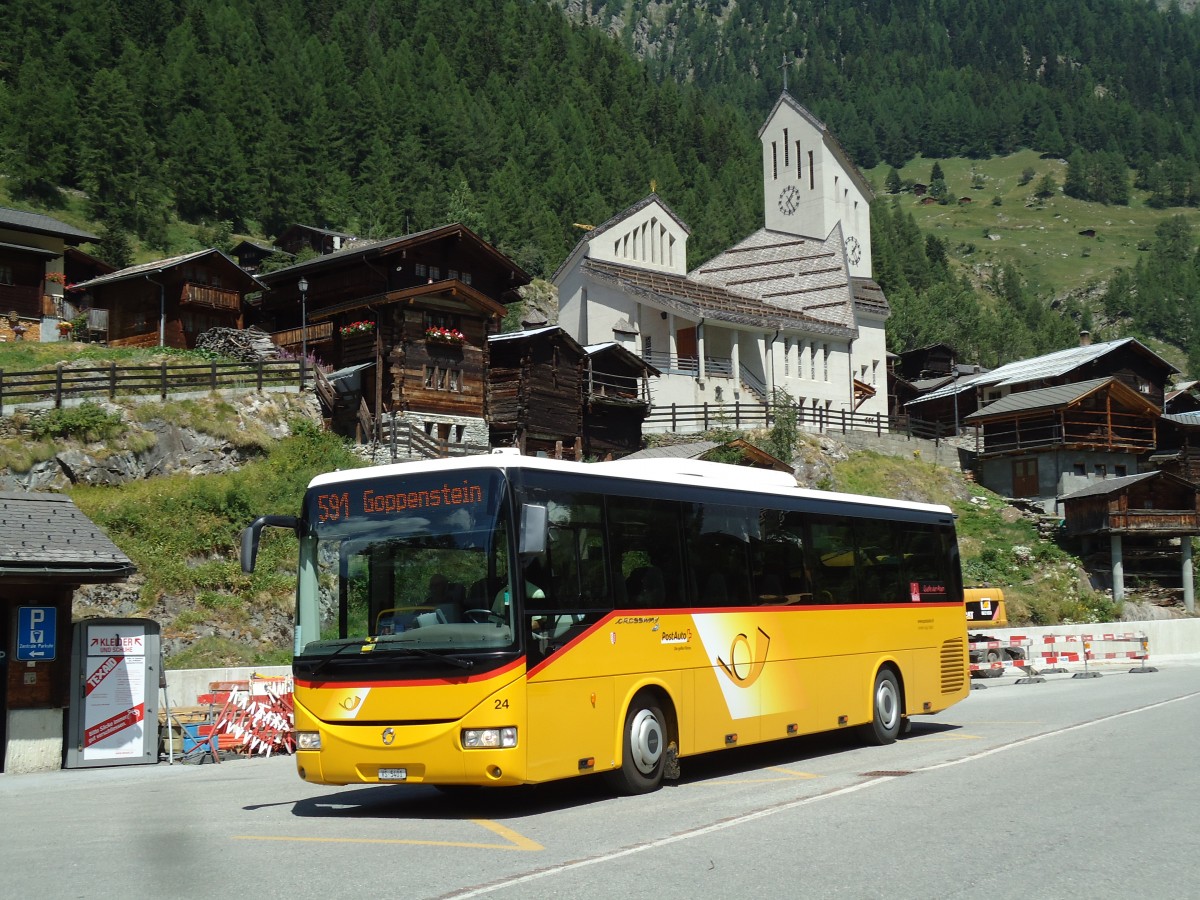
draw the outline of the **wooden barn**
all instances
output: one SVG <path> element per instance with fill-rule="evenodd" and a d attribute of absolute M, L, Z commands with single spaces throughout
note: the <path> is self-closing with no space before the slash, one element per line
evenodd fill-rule
<path fill-rule="evenodd" d="M 1190 539 L 1200 533 L 1200 486 L 1162 470 L 1100 481 L 1060 498 L 1063 507 L 1066 534 L 1084 540 L 1086 556 L 1090 543 L 1098 537 L 1109 539 L 1113 596 L 1120 601 L 1124 594 L 1126 556 L 1130 556 L 1142 575 L 1181 586 L 1185 608 L 1194 612 L 1192 548 Z M 1173 570 L 1159 571 L 1147 570 L 1146 565 L 1176 555 L 1180 562 Z"/>
<path fill-rule="evenodd" d="M 331 374 L 317 380 L 327 417 L 338 432 L 375 444 L 397 433 L 397 442 L 424 435 L 450 447 L 487 446 L 488 430 L 485 415 L 485 374 L 488 369 L 488 336 L 499 330 L 507 305 L 519 299 L 518 289 L 531 280 L 516 264 L 464 226 L 456 224 L 372 242 L 356 241 L 351 247 L 260 276 L 268 289 L 256 311 L 257 323 L 281 346 L 298 355 L 303 352 Z"/>
<path fill-rule="evenodd" d="M 585 457 L 602 459 L 622 456 L 640 449 L 642 442 L 642 426 L 651 405 L 649 377 L 660 375 L 659 371 L 634 353 L 616 342 L 585 346 L 586 355 L 583 388 L 583 445 Z"/>
<path fill-rule="evenodd" d="M 107 333 L 103 337 L 114 347 L 143 347 L 164 346 L 179 349 L 193 349 L 198 335 L 214 327 L 241 328 L 243 324 L 243 303 L 245 295 L 262 289 L 263 285 L 222 252 L 210 249 L 130 267 L 73 285 L 68 292 L 71 303 L 78 308 L 106 311 Z"/>
<path fill-rule="evenodd" d="M 490 340 L 490 365 L 487 375 L 488 413 L 491 446 L 496 447 L 516 447 L 524 454 L 539 454 L 581 461 L 584 457 L 582 402 L 586 354 L 585 349 L 557 325 L 542 328 L 492 336 Z"/>

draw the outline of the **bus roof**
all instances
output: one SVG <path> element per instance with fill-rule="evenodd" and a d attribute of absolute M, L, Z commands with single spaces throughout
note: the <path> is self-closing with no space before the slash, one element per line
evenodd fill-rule
<path fill-rule="evenodd" d="M 521 455 L 515 451 L 494 451 L 490 453 L 446 459 L 410 461 L 324 473 L 313 478 L 308 488 L 324 487 L 375 478 L 478 469 L 514 470 L 523 469 L 600 476 L 623 480 L 682 485 L 778 496 L 787 495 L 800 499 L 846 503 L 918 511 L 931 514 L 954 515 L 948 506 L 798 487 L 793 476 L 784 472 L 689 459 L 660 458 L 588 463 L 581 463 Z"/>

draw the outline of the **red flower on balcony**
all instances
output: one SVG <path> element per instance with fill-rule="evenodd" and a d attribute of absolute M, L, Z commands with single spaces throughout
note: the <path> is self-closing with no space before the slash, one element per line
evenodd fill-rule
<path fill-rule="evenodd" d="M 456 329 L 435 326 L 426 329 L 425 336 L 428 341 L 461 345 L 466 339 L 464 334 Z"/>

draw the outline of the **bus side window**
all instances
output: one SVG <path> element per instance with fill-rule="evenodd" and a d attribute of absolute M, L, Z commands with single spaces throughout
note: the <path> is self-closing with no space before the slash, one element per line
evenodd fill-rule
<path fill-rule="evenodd" d="M 619 571 L 615 574 L 623 580 L 625 591 L 624 606 L 628 608 L 678 607 L 686 603 L 682 565 L 682 553 L 679 524 L 680 504 L 670 501 L 647 503 L 644 498 L 610 497 L 607 502 L 608 532 Z"/>
<path fill-rule="evenodd" d="M 753 573 L 757 602 L 766 605 L 788 604 L 786 605 L 810 604 L 814 601 L 810 566 L 805 557 L 805 549 L 807 545 L 805 520 L 801 513 L 764 508 L 760 513 L 760 540 L 752 543 Z"/>
<path fill-rule="evenodd" d="M 607 578 L 606 551 L 603 535 L 602 500 L 596 495 L 576 493 L 545 500 L 548 516 L 548 544 L 540 568 L 544 584 L 539 584 L 545 595 L 544 608 L 565 610 L 594 609 L 612 609 L 613 599 Z"/>
<path fill-rule="evenodd" d="M 811 528 L 813 549 L 813 590 L 815 603 L 844 604 L 856 602 L 856 548 L 852 527 L 844 521 L 828 520 L 814 517 Z"/>
<path fill-rule="evenodd" d="M 761 529 L 760 512 L 758 508 L 709 503 L 686 506 L 688 559 L 698 606 L 745 606 L 761 602 L 753 589 L 751 574 L 751 541 L 759 538 Z"/>

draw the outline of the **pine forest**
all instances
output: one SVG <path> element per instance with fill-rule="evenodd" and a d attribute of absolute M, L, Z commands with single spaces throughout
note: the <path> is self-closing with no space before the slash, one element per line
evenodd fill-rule
<path fill-rule="evenodd" d="M 874 270 L 893 307 L 888 340 L 894 350 L 945 340 L 987 365 L 1068 346 L 1082 327 L 1106 337 L 1129 335 L 1174 345 L 1193 374 L 1200 371 L 1200 269 L 1191 221 L 1200 199 L 1200 22 L 1192 9 L 1127 0 L 1014 0 L 1001 4 L 916 0 L 866 4 L 835 0 L 257 0 L 23 0 L 0 18 L 0 171 L 10 203 L 58 216 L 75 196 L 104 239 L 96 254 L 123 265 L 130 240 L 159 255 L 181 252 L 178 223 L 193 225 L 215 247 L 235 233 L 269 239 L 294 222 L 333 228 L 369 238 L 403 234 L 456 220 L 466 224 L 535 276 L 549 277 L 585 229 L 656 191 L 692 228 L 689 263 L 695 265 L 762 226 L 759 128 L 783 87 L 826 123 L 860 169 L 878 173 L 872 219 Z M 1025 151 L 1065 163 L 1060 183 L 1044 174 L 1027 187 L 1031 195 L 1066 196 L 1119 212 L 1134 206 L 1163 214 L 1135 260 L 1087 287 L 1069 282 L 1032 287 L 1016 263 L 971 269 L 958 246 L 918 224 L 903 169 L 915 166 L 932 191 L 937 161 L 961 157 L 979 163 Z"/>

